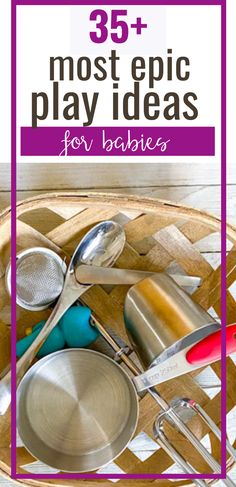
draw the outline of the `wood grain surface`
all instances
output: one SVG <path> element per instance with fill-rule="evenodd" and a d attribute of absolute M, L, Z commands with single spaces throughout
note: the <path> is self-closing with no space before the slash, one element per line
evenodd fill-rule
<path fill-rule="evenodd" d="M 62 164 L 56 167 L 52 164 L 40 164 L 38 168 L 31 164 L 23 165 L 18 170 L 18 201 L 26 198 L 50 191 L 69 189 L 103 188 L 103 191 L 127 194 L 136 194 L 142 196 L 150 196 L 184 204 L 205 210 L 220 216 L 220 199 L 219 168 L 206 171 L 201 167 L 193 164 L 191 170 L 183 164 L 176 168 L 173 164 L 158 165 L 158 170 L 152 164 L 142 165 L 137 164 L 127 165 L 118 164 L 110 170 L 105 163 L 98 169 L 98 165 L 79 167 L 73 164 L 66 165 Z M 10 184 L 9 165 L 0 164 L 0 210 L 9 205 L 10 201 Z M 236 171 L 234 167 L 230 172 L 230 183 L 227 188 L 228 196 L 228 221 L 235 223 L 236 207 Z M 201 241 L 200 251 L 209 262 L 219 263 L 220 241 L 215 237 L 205 242 Z M 150 449 L 150 444 L 142 438 L 136 445 L 137 450 L 144 453 Z M 200 385 L 212 383 L 212 376 L 206 370 L 204 375 L 199 377 Z M 235 434 L 236 415 L 229 419 L 228 429 Z M 0 477 L 0 485 L 11 487 L 15 484 L 8 480 Z M 229 474 L 236 484 L 236 468 Z M 222 480 L 217 483 L 217 487 L 223 486 Z M 50 217 L 47 223 L 50 232 Z M 41 225 L 46 224 L 42 220 Z"/>
<path fill-rule="evenodd" d="M 221 173 L 219 165 L 211 163 L 207 165 L 203 163 L 197 164 L 193 162 L 192 164 L 180 163 L 148 163 L 138 163 L 126 164 L 118 163 L 111 164 L 107 163 L 87 164 L 64 163 L 56 164 L 38 163 L 18 164 L 17 173 L 18 190 L 32 190 L 69 189 L 100 188 L 111 187 L 116 188 L 127 187 L 134 188 L 154 186 L 160 187 L 167 186 L 179 186 L 214 185 L 220 184 L 220 175 Z M 0 163 L 0 191 L 10 190 L 10 164 Z M 236 184 L 236 165 L 228 163 L 227 173 L 228 185 Z"/>

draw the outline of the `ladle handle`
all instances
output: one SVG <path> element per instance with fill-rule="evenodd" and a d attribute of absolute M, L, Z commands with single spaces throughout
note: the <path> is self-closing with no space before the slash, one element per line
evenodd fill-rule
<path fill-rule="evenodd" d="M 123 285 L 132 285 L 138 283 L 138 282 L 155 274 L 154 272 L 128 269 L 107 268 L 89 265 L 80 265 L 75 271 L 76 277 L 78 281 L 82 284 L 90 283 L 92 284 Z M 193 287 L 200 286 L 201 282 L 201 278 L 194 276 L 186 276 L 171 274 L 170 276 L 179 286 L 186 287 Z"/>
<path fill-rule="evenodd" d="M 16 380 L 17 386 L 22 378 L 43 344 L 51 331 L 57 323 L 66 310 L 63 304 L 58 302 L 53 311 L 41 331 L 26 351 L 20 358 L 17 362 L 16 367 Z M 10 405 L 11 401 L 11 370 L 0 380 L 0 416 L 4 415 L 7 411 Z"/>

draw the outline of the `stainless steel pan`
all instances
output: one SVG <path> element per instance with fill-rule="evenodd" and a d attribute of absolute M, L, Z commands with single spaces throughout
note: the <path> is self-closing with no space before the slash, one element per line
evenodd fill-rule
<path fill-rule="evenodd" d="M 25 446 L 32 455 L 45 463 L 62 471 L 75 472 L 86 472 L 96 470 L 116 458 L 126 447 L 135 432 L 138 416 L 138 402 L 136 390 L 131 380 L 124 370 L 113 360 L 102 354 L 94 351 L 82 349 L 69 349 L 52 354 L 42 359 L 30 368 L 19 385 L 17 393 L 17 421 L 19 434 Z"/>

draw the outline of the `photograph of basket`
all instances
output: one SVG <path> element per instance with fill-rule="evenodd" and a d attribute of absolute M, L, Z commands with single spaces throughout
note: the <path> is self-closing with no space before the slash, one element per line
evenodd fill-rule
<path fill-rule="evenodd" d="M 69 259 L 78 242 L 93 225 L 104 220 L 113 220 L 119 222 L 124 228 L 127 242 L 123 252 L 116 263 L 116 267 L 162 272 L 168 270 L 177 269 L 179 273 L 201 277 L 202 283 L 192 296 L 195 301 L 216 317 L 221 318 L 221 265 L 213 266 L 201 252 L 201 243 L 214 235 L 216 240 L 220 240 L 221 222 L 219 218 L 202 211 L 161 200 L 128 195 L 76 192 L 69 192 L 45 194 L 19 202 L 17 206 L 17 251 L 37 246 L 47 247 L 56 252 L 62 257 Z M 117 286 L 110 289 L 95 285 L 84 294 L 81 301 L 91 308 L 101 323 L 110 328 L 127 343 L 129 343 L 123 320 L 123 308 L 128 286 Z M 0 372 L 8 365 L 10 360 L 10 299 L 5 286 L 5 273 L 10 257 L 10 226 L 11 212 L 8 207 L 0 216 L 0 272 L 1 294 L 0 347 Z M 158 392 L 169 402 L 178 397 L 192 398 L 200 404 L 220 429 L 220 412 L 221 396 L 220 391 L 211 399 L 195 380 L 201 369 L 193 373 L 171 380 L 158 386 Z M 114 461 L 122 473 L 148 474 L 163 473 L 173 465 L 173 460 L 159 447 L 145 461 L 138 458 L 132 448 L 128 448 Z M 236 278 L 236 228 L 227 224 L 227 323 L 234 323 L 236 314 L 236 300 L 231 290 Z M 142 432 L 153 439 L 153 423 L 160 409 L 147 393 L 139 400 L 140 412 L 135 438 Z M 199 473 L 210 473 L 209 467 L 195 450 L 190 448 L 187 440 L 168 426 L 168 436 L 181 454 Z M 0 418 L 0 471 L 2 475 L 10 476 L 10 412 Z M 213 456 L 220 464 L 220 443 L 201 420 L 196 415 L 190 418 L 188 425 L 199 439 L 209 436 L 210 447 Z M 235 378 L 236 370 L 234 360 L 227 358 L 227 412 L 232 411 L 236 404 Z M 32 326 L 32 313 L 17 307 L 17 339 L 24 337 L 26 327 Z M 26 473 L 24 466 L 35 462 L 35 458 L 22 446 L 17 448 L 17 472 Z M 166 480 L 152 480 L 160 486 L 177 485 L 192 485 L 191 481 L 174 481 Z M 23 485 L 49 486 L 49 480 L 24 480 Z M 36 323 L 48 317 L 49 311 L 34 312 L 34 319 Z M 80 481 L 55 480 L 50 481 L 55 485 L 77 485 Z M 220 361 L 210 366 L 220 379 Z M 131 485 L 132 481 L 122 479 L 118 482 L 122 486 Z M 110 480 L 98 480 L 101 485 L 110 485 Z M 232 459 L 228 459 L 227 469 L 232 468 Z M 147 481 L 139 480 L 140 487 L 147 485 Z M 87 485 L 96 481 L 83 480 Z"/>

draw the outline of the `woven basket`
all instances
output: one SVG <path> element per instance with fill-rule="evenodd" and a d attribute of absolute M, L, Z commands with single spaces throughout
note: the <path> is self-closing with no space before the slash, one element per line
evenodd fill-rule
<path fill-rule="evenodd" d="M 220 267 L 214 268 L 201 252 L 209 239 L 214 248 L 220 240 L 220 222 L 218 218 L 201 211 L 172 203 L 149 198 L 111 194 L 71 192 L 70 193 L 46 194 L 18 203 L 17 214 L 18 250 L 35 246 L 46 246 L 69 258 L 81 237 L 97 222 L 107 219 L 113 219 L 123 224 L 126 233 L 127 243 L 123 252 L 117 263 L 118 267 L 158 271 L 163 271 L 168 268 L 182 269 L 186 274 L 200 276 L 203 281 L 201 286 L 192 297 L 206 309 L 220 316 Z M 83 295 L 83 302 L 91 307 L 101 321 L 128 342 L 123 321 L 123 304 L 127 286 L 117 286 L 108 291 L 100 286 L 94 286 Z M 10 209 L 6 209 L 0 216 L 0 277 L 1 295 L 0 304 L 1 310 L 0 333 L 0 371 L 8 364 L 10 357 L 10 301 L 5 288 L 4 276 L 10 253 Z M 169 401 L 176 397 L 191 397 L 200 403 L 220 427 L 220 392 L 212 400 L 194 379 L 198 371 L 159 385 L 158 391 Z M 170 468 L 173 462 L 162 449 L 158 449 L 143 462 L 128 447 L 115 462 L 125 473 L 161 473 Z M 10 415 L 6 414 L 0 421 L 0 474 L 8 476 L 10 472 Z M 152 426 L 159 409 L 151 397 L 147 394 L 140 401 L 140 417 L 136 434 L 143 432 L 152 437 Z M 178 449 L 194 466 L 200 473 L 210 473 L 209 468 L 184 438 L 172 431 L 172 437 Z M 236 229 L 229 225 L 227 229 L 228 243 L 228 289 L 232 284 L 236 279 Z M 18 307 L 18 338 L 23 337 L 25 328 L 48 316 L 49 311 L 31 313 Z M 42 486 L 54 484 L 58 485 L 78 485 L 82 483 L 88 487 L 96 482 L 105 487 L 112 484 L 109 480 L 84 481 L 50 480 L 24 480 L 24 484 Z M 235 363 L 228 357 L 228 377 L 227 408 L 229 413 L 236 404 L 235 375 Z M 36 461 L 22 446 L 17 451 L 17 468 L 19 473 L 27 473 L 23 466 Z M 210 432 L 196 416 L 190 420 L 189 425 L 198 438 L 202 438 Z M 191 485 L 190 481 L 153 480 L 148 481 L 140 480 L 138 486 L 143 487 L 152 481 L 159 486 Z M 228 324 L 235 321 L 236 311 L 235 299 L 228 290 Z M 215 458 L 220 462 L 220 444 L 210 433 L 211 450 Z M 122 479 L 118 482 L 121 487 L 130 486 L 133 481 Z M 220 377 L 220 363 L 211 366 L 215 373 Z M 231 467 L 230 459 L 227 467 Z"/>

